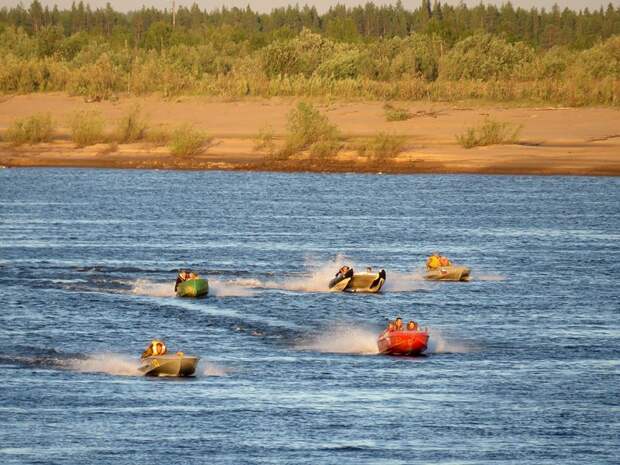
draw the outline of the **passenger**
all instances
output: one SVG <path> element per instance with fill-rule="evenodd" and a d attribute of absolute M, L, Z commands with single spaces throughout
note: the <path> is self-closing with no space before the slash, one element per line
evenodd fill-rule
<path fill-rule="evenodd" d="M 448 258 L 444 256 L 440 256 L 439 258 L 440 266 L 444 267 L 451 266 L 451 262 Z"/>
<path fill-rule="evenodd" d="M 180 270 L 178 273 L 175 285 L 174 291 L 176 292 L 179 284 L 189 279 L 189 274 L 188 272 L 184 270 Z"/>
<path fill-rule="evenodd" d="M 402 331 L 403 329 L 403 321 L 401 317 L 397 317 L 394 323 L 395 327 L 395 331 Z"/>
<path fill-rule="evenodd" d="M 412 331 L 417 331 L 418 327 L 418 325 L 415 321 L 411 320 L 410 320 L 407 325 L 407 330 Z"/>
<path fill-rule="evenodd" d="M 438 252 L 433 252 L 431 256 L 427 259 L 426 265 L 428 270 L 434 270 L 440 267 L 441 266 L 440 259 Z"/>
<path fill-rule="evenodd" d="M 142 358 L 165 355 L 167 351 L 167 349 L 164 342 L 160 340 L 153 339 L 149 345 L 143 353 L 141 357 Z"/>
<path fill-rule="evenodd" d="M 198 277 L 198 275 L 197 274 L 193 272 L 189 272 L 188 274 L 188 278 L 186 279 L 197 279 Z"/>
<path fill-rule="evenodd" d="M 395 330 L 395 326 L 394 322 L 390 321 L 389 321 L 387 326 L 387 330 L 385 331 L 391 332 Z"/>
<path fill-rule="evenodd" d="M 344 267 L 341 267 L 336 275 L 336 277 L 343 277 L 351 270 L 350 267 L 346 266 L 342 266 Z"/>

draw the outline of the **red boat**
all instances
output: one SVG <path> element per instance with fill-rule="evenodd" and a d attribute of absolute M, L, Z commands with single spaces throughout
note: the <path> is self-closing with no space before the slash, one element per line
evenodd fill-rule
<path fill-rule="evenodd" d="M 425 351 L 427 347 L 429 336 L 428 331 L 409 330 L 393 331 L 385 330 L 379 337 L 377 342 L 380 353 L 390 355 L 419 355 Z"/>

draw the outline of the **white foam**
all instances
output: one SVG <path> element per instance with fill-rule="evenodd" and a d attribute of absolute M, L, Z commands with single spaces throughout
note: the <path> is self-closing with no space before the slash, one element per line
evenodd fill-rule
<path fill-rule="evenodd" d="M 166 283 L 156 282 L 145 279 L 138 279 L 133 284 L 131 291 L 131 293 L 144 296 L 161 297 L 170 297 L 175 296 L 174 285 L 168 282 Z"/>
<path fill-rule="evenodd" d="M 255 291 L 250 288 L 254 287 L 251 282 L 247 283 L 243 281 L 225 281 L 213 278 L 209 280 L 209 293 L 215 296 L 220 297 L 243 296 L 251 296 L 255 294 Z"/>
<path fill-rule="evenodd" d="M 479 349 L 473 344 L 468 342 L 457 340 L 453 337 L 447 338 L 440 330 L 429 328 L 429 341 L 427 353 L 431 354 L 452 353 L 469 353 L 477 351 Z"/>
<path fill-rule="evenodd" d="M 104 354 L 91 355 L 84 359 L 70 359 L 66 361 L 64 365 L 70 370 L 87 373 L 105 373 L 118 376 L 137 376 L 141 374 L 139 370 L 139 363 L 138 359 L 132 359 L 128 357 L 117 354 L 109 353 L 102 353 Z"/>
<path fill-rule="evenodd" d="M 357 327 L 346 327 L 341 326 L 329 329 L 320 334 L 302 342 L 296 345 L 297 350 L 306 350 L 327 353 L 336 353 L 359 354 L 367 355 L 378 354 L 377 339 L 378 335 L 369 329 Z"/>
<path fill-rule="evenodd" d="M 213 376 L 218 377 L 225 376 L 231 371 L 218 365 L 212 362 L 206 361 L 200 361 L 201 373 L 206 376 Z"/>

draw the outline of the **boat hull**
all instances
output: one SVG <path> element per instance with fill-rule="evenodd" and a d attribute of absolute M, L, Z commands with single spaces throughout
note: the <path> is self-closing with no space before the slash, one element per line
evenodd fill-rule
<path fill-rule="evenodd" d="M 184 281 L 178 284 L 176 292 L 177 296 L 182 297 L 198 297 L 203 296 L 208 294 L 208 290 L 209 288 L 207 280 L 201 278 L 197 278 Z"/>
<path fill-rule="evenodd" d="M 336 291 L 356 293 L 379 293 L 385 282 L 386 278 L 385 270 L 382 270 L 377 273 L 361 272 L 363 273 L 355 273 L 348 277 L 340 278 L 336 278 L 330 282 L 329 287 L 331 291 Z"/>
<path fill-rule="evenodd" d="M 427 348 L 429 337 L 428 331 L 385 331 L 378 339 L 377 343 L 380 354 L 389 355 L 406 355 L 413 356 L 422 354 Z"/>
<path fill-rule="evenodd" d="M 435 270 L 431 270 L 426 273 L 424 277 L 426 280 L 441 281 L 470 281 L 470 268 L 463 266 L 449 266 L 447 267 L 442 267 Z"/>
<path fill-rule="evenodd" d="M 154 376 L 185 377 L 194 375 L 199 358 L 198 357 L 181 355 L 165 355 L 161 356 L 154 356 L 141 359 L 142 365 L 139 370 L 146 376 Z"/>

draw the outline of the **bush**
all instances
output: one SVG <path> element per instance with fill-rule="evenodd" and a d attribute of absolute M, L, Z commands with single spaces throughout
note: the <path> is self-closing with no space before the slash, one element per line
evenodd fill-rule
<path fill-rule="evenodd" d="M 202 152 L 206 144 L 213 140 L 203 132 L 195 129 L 189 125 L 181 125 L 172 132 L 169 143 L 169 147 L 172 154 L 176 156 L 193 156 Z"/>
<path fill-rule="evenodd" d="M 71 139 L 80 147 L 97 144 L 105 141 L 104 129 L 105 125 L 103 118 L 99 112 L 89 111 L 81 111 L 74 114 L 70 120 Z"/>
<path fill-rule="evenodd" d="M 300 152 L 304 150 L 309 150 L 312 156 L 318 156 L 322 157 L 327 156 L 328 153 L 333 154 L 337 153 L 340 148 L 340 135 L 336 126 L 331 124 L 326 116 L 322 115 L 319 111 L 309 104 L 301 101 L 288 115 L 288 132 L 283 149 L 278 154 L 284 158 Z"/>
<path fill-rule="evenodd" d="M 27 143 L 32 144 L 51 141 L 54 130 L 54 124 L 50 114 L 38 114 L 15 121 L 8 129 L 5 134 L 5 140 L 15 145 L 19 145 Z"/>
<path fill-rule="evenodd" d="M 373 138 L 357 146 L 357 151 L 360 156 L 367 156 L 376 161 L 394 158 L 406 148 L 406 137 L 401 135 L 396 135 L 384 133 L 377 133 Z"/>
<path fill-rule="evenodd" d="M 442 79 L 452 80 L 467 79 L 478 79 L 485 80 L 519 78 L 523 77 L 526 69 L 532 62 L 534 58 L 534 50 L 530 47 L 521 42 L 512 44 L 501 38 L 496 37 L 490 34 L 476 34 L 457 43 L 441 60 L 439 74 Z"/>
<path fill-rule="evenodd" d="M 147 126 L 146 121 L 142 118 L 139 106 L 136 106 L 117 122 L 116 138 L 117 142 L 122 143 L 132 143 L 144 139 L 146 134 Z"/>
<path fill-rule="evenodd" d="M 154 129 L 146 129 L 144 139 L 149 143 L 159 146 L 163 146 L 168 144 L 171 138 L 170 132 L 160 128 Z"/>
<path fill-rule="evenodd" d="M 275 152 L 276 149 L 274 132 L 272 126 L 266 126 L 260 130 L 255 140 L 254 151 L 263 151 L 272 156 Z"/>
<path fill-rule="evenodd" d="M 402 121 L 410 119 L 412 116 L 411 112 L 408 109 L 404 108 L 395 107 L 390 104 L 385 104 L 384 108 L 386 120 L 389 122 L 398 121 Z"/>
<path fill-rule="evenodd" d="M 511 123 L 497 121 L 487 118 L 480 126 L 468 128 L 464 133 L 456 136 L 457 141 L 465 148 L 469 149 L 478 146 L 485 146 L 499 144 L 511 144 L 517 141 L 521 126 L 515 125 Z"/>

